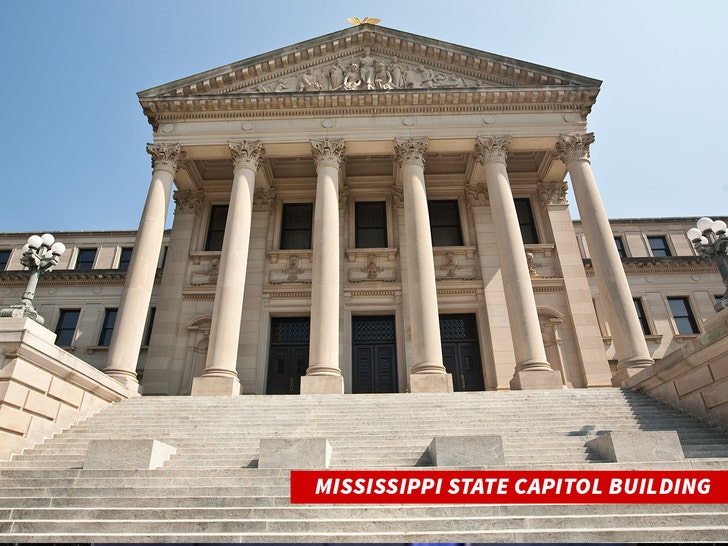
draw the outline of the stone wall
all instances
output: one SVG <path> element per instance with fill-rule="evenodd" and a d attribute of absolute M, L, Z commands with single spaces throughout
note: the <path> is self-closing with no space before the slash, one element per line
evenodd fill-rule
<path fill-rule="evenodd" d="M 55 334 L 30 319 L 0 318 L 0 460 L 5 460 L 81 420 L 95 413 L 109 404 L 135 395 L 123 386 L 96 369 L 55 345 Z"/>
<path fill-rule="evenodd" d="M 624 381 L 623 386 L 662 400 L 689 413 L 724 429 L 728 429 L 728 308 L 705 321 L 702 335 L 669 354 L 650 367 Z"/>

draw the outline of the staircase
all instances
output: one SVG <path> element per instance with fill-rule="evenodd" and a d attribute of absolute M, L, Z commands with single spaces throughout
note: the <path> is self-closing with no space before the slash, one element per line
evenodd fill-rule
<path fill-rule="evenodd" d="M 426 451 L 434 435 L 502 435 L 506 469 L 617 469 L 621 468 L 728 469 L 728 434 L 634 391 L 614 389 L 330 396 L 144 397 L 121 402 L 8 462 L 0 462 L 0 542 L 332 542 L 559 542 L 722 541 L 728 537 L 728 505 L 472 505 L 306 506 L 289 504 L 288 470 L 257 468 L 260 438 L 326 437 L 332 447 L 331 469 L 389 469 L 433 466 Z M 607 431 L 676 430 L 683 447 L 685 462 L 632 465 L 605 462 L 583 446 L 587 440 Z M 90 439 L 152 438 L 176 447 L 176 453 L 158 470 L 82 470 Z"/>

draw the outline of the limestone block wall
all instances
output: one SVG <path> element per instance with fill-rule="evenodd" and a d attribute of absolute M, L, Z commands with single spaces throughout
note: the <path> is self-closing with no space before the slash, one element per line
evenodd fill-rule
<path fill-rule="evenodd" d="M 8 459 L 15 453 L 19 453 L 100 410 L 111 403 L 128 398 L 133 395 L 130 391 L 106 375 L 55 345 L 55 334 L 29 319 L 0 318 L 0 460 Z"/>
<path fill-rule="evenodd" d="M 717 426 L 728 429 L 728 360 L 724 357 L 728 352 L 728 310 L 724 310 L 703 323 L 705 333 L 669 354 L 652 366 L 626 380 L 623 386 L 645 393 L 682 409 Z"/>

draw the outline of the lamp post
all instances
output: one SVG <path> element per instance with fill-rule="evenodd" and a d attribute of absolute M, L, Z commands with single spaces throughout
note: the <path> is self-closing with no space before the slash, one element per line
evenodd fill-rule
<path fill-rule="evenodd" d="M 44 320 L 33 307 L 33 300 L 39 277 L 44 273 L 50 270 L 58 264 L 59 258 L 65 250 L 65 244 L 56 242 L 52 234 L 44 234 L 43 236 L 33 235 L 29 237 L 27 243 L 23 248 L 23 254 L 20 261 L 22 265 L 30 270 L 30 277 L 20 302 L 8 308 L 0 310 L 0 317 L 30 318 L 43 325 Z"/>
<path fill-rule="evenodd" d="M 723 283 L 726 287 L 726 291 L 719 302 L 714 305 L 715 311 L 720 311 L 725 308 L 728 308 L 728 236 L 726 233 L 727 224 L 721 220 L 714 221 L 710 218 L 704 217 L 697 221 L 697 227 L 689 229 L 687 234 L 697 252 L 701 256 L 712 258 L 717 264 Z"/>

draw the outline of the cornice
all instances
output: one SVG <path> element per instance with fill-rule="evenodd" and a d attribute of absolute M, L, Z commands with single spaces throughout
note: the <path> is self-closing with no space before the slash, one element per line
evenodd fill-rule
<path fill-rule="evenodd" d="M 342 91 L 299 93 L 255 93 L 231 96 L 200 96 L 180 98 L 169 97 L 155 98 L 141 101 L 144 112 L 155 128 L 163 122 L 196 121 L 208 120 L 215 121 L 280 117 L 291 118 L 331 116 L 386 116 L 419 114 L 525 112 L 579 112 L 583 117 L 589 113 L 596 99 L 599 88 L 567 87 L 541 87 L 537 88 L 476 88 L 440 90 Z"/>
<path fill-rule="evenodd" d="M 39 284 L 41 286 L 90 286 L 113 285 L 124 285 L 128 271 L 115 269 L 95 269 L 93 270 L 55 270 L 44 274 Z M 28 281 L 28 272 L 23 270 L 0 271 L 0 286 L 24 286 Z M 155 284 L 160 284 L 162 277 L 162 270 L 158 268 L 155 277 Z"/>
<path fill-rule="evenodd" d="M 717 273 L 717 267 L 713 261 L 705 258 L 685 256 L 674 256 L 670 257 L 630 257 L 621 259 L 626 275 L 643 274 L 646 272 L 661 274 L 700 273 Z M 590 276 L 594 275 L 593 265 L 591 259 L 583 259 L 586 274 Z"/>

